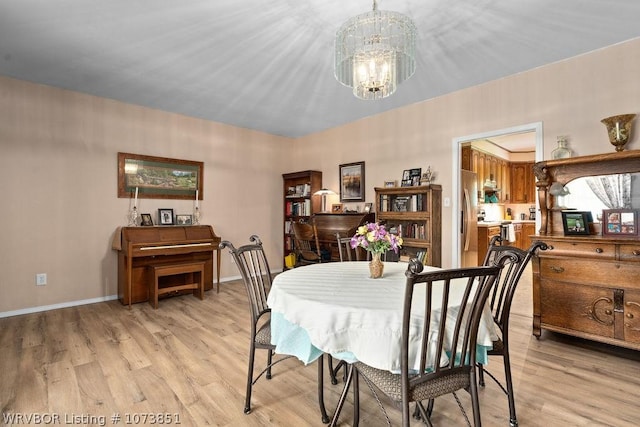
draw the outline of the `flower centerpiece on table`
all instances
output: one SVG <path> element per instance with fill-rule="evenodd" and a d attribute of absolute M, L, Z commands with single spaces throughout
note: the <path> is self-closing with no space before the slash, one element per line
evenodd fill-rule
<path fill-rule="evenodd" d="M 376 278 L 381 277 L 383 272 L 383 264 L 379 256 L 392 248 L 397 254 L 403 242 L 401 237 L 391 233 L 386 230 L 385 226 L 377 223 L 367 223 L 357 229 L 356 233 L 351 239 L 350 245 L 353 248 L 361 247 L 372 254 L 372 259 L 370 263 L 371 277 Z"/>

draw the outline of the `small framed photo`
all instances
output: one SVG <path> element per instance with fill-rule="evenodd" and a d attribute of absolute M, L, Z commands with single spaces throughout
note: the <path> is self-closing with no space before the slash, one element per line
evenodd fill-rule
<path fill-rule="evenodd" d="M 160 225 L 173 225 L 174 223 L 174 218 L 173 209 L 169 209 L 165 208 L 166 209 L 158 209 L 158 215 L 159 221 L 158 221 Z"/>
<path fill-rule="evenodd" d="M 370 213 L 372 210 L 373 203 L 365 203 L 364 210 L 365 213 Z"/>
<path fill-rule="evenodd" d="M 339 203 L 340 204 L 332 204 L 332 208 L 331 212 L 334 213 L 343 213 L 343 204 Z"/>
<path fill-rule="evenodd" d="M 578 211 L 562 211 L 562 217 L 564 232 L 565 235 L 590 235 L 589 225 L 591 214 L 590 212 Z"/>
<path fill-rule="evenodd" d="M 411 185 L 414 186 L 418 186 L 420 185 L 421 175 L 421 168 L 413 168 L 415 169 L 410 169 L 410 173 Z"/>
<path fill-rule="evenodd" d="M 628 209 L 612 209 L 608 210 L 603 210 L 603 226 L 602 231 L 603 235 L 619 237 L 634 237 L 638 235 L 638 210 Z"/>
<path fill-rule="evenodd" d="M 421 168 L 414 168 L 412 169 L 404 170 L 403 173 L 401 184 L 402 187 L 413 186 L 419 186 L 421 177 Z"/>
<path fill-rule="evenodd" d="M 141 225 L 144 226 L 153 226 L 153 221 L 150 213 L 144 213 L 142 214 L 141 215 Z"/>
<path fill-rule="evenodd" d="M 339 165 L 340 198 L 340 202 L 350 202 L 365 201 L 365 161 Z"/>
<path fill-rule="evenodd" d="M 396 187 L 397 185 L 397 181 L 393 180 L 389 180 L 391 181 L 385 181 L 384 183 L 384 187 Z"/>
<path fill-rule="evenodd" d="M 175 219 L 176 225 L 192 225 L 193 223 L 193 215 L 189 214 L 177 214 Z"/>

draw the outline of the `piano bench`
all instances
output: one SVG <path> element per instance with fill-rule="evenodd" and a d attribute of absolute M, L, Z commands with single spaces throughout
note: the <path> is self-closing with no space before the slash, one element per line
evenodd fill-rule
<path fill-rule="evenodd" d="M 205 261 L 199 262 L 190 262 L 167 264 L 151 265 L 150 267 L 153 271 L 153 280 L 150 284 L 150 295 L 149 302 L 155 310 L 158 308 L 158 296 L 178 291 L 193 289 L 194 296 L 199 296 L 200 300 L 204 299 L 204 277 Z M 199 277 L 198 281 L 194 283 L 175 285 L 176 286 L 159 287 L 159 282 L 161 277 L 190 273 L 199 273 Z"/>

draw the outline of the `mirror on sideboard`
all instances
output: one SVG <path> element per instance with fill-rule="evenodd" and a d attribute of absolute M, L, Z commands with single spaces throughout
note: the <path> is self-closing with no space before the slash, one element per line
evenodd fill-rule
<path fill-rule="evenodd" d="M 563 208 L 591 211 L 595 221 L 599 218 L 603 209 L 608 209 L 606 199 L 613 197 L 625 197 L 631 199 L 631 208 L 640 209 L 640 150 L 636 150 L 539 162 L 534 165 L 534 174 L 536 175 L 540 210 L 541 223 L 540 234 L 563 234 L 561 212 Z M 601 193 L 598 198 L 597 192 Z"/>
<path fill-rule="evenodd" d="M 604 209 L 621 208 L 640 209 L 640 173 L 632 173 L 630 174 L 617 174 L 578 178 L 567 183 L 564 187 L 568 190 L 568 194 L 564 198 L 563 202 L 567 208 L 582 211 L 590 211 L 595 221 Z"/>

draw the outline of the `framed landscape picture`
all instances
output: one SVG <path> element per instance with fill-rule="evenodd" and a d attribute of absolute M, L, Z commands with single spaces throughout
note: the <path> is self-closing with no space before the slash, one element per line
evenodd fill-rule
<path fill-rule="evenodd" d="M 118 198 L 128 198 L 135 194 L 140 198 L 173 199 L 196 199 L 203 200 L 203 172 L 204 162 L 174 159 L 125 153 L 118 153 Z"/>
<path fill-rule="evenodd" d="M 340 198 L 340 202 L 348 202 L 365 201 L 365 161 L 339 165 Z"/>

